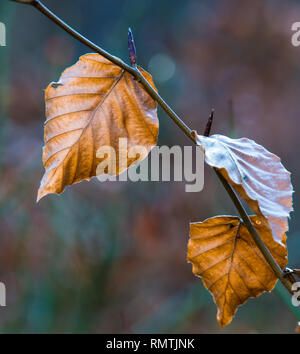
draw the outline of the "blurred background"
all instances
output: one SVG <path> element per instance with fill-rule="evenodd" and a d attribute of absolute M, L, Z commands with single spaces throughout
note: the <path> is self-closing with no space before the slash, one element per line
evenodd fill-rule
<path fill-rule="evenodd" d="M 68 35 L 33 8 L 6 0 L 0 2 L 0 21 L 6 24 L 8 46 L 0 48 L 0 279 L 7 286 L 7 307 L 0 307 L 0 332 L 31 333 L 294 333 L 300 309 L 286 306 L 291 300 L 279 286 L 271 293 L 249 301 L 239 309 L 232 323 L 224 329 L 220 329 L 216 320 L 216 306 L 199 278 L 194 277 L 191 265 L 186 263 L 186 251 L 190 221 L 200 221 L 218 214 L 237 214 L 212 170 L 205 168 L 205 189 L 199 193 L 185 193 L 183 183 L 117 183 L 83 182 L 68 188 L 61 196 L 49 195 L 36 204 L 36 195 L 43 172 L 42 159 L 44 108 L 44 90 L 50 81 L 56 81 L 64 68 L 75 63 L 79 56 L 91 51 Z M 287 169 L 292 172 L 292 180 L 296 192 L 300 186 L 299 142 L 300 84 L 300 48 L 291 45 L 291 24 L 300 20 L 300 4 L 296 1 L 264 0 L 216 0 L 159 1 L 149 0 L 63 0 L 44 0 L 46 5 L 69 24 L 105 49 L 127 61 L 127 27 L 131 27 L 134 33 L 140 65 L 151 72 L 161 95 L 192 128 L 202 133 L 212 106 L 216 111 L 213 132 L 235 137 L 248 136 L 280 156 Z M 299 194 L 295 193 L 288 241 L 290 266 L 300 268 L 300 221 Z M 160 128 L 159 145 L 190 145 L 190 141 L 159 108 Z"/>

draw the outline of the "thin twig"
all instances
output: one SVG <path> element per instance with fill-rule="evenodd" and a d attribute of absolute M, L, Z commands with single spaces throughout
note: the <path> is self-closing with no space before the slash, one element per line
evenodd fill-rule
<path fill-rule="evenodd" d="M 139 81 L 148 93 L 177 125 L 193 142 L 197 144 L 197 140 L 193 130 L 188 127 L 175 112 L 171 109 L 163 99 L 145 78 L 137 66 L 132 67 L 128 65 L 120 59 L 112 55 L 86 38 L 78 32 L 73 29 L 53 13 L 38 0 L 10 0 L 17 2 L 32 5 L 47 17 L 76 39 L 115 64 L 131 74 Z M 234 190 L 228 182 L 216 168 L 215 171 L 240 214 L 243 221 L 254 241 L 262 253 L 276 275 L 290 293 L 292 294 L 292 284 L 290 280 L 282 275 L 284 274 L 279 266 L 257 232 Z"/>

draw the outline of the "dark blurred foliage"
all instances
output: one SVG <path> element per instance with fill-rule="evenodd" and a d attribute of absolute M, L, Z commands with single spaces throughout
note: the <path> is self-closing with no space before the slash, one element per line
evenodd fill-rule
<path fill-rule="evenodd" d="M 228 197 L 211 170 L 206 169 L 205 188 L 201 193 L 185 193 L 183 183 L 117 183 L 83 182 L 67 189 L 61 196 L 52 195 L 35 204 L 36 194 L 43 171 L 41 158 L 44 114 L 43 90 L 49 82 L 57 80 L 62 70 L 75 62 L 80 55 L 90 51 L 65 33 L 31 7 L 2 0 L 0 4 L 0 21 L 7 25 L 7 47 L 0 47 L 0 172 L 0 278 L 7 286 L 7 308 L 0 308 L 0 332 L 106 332 L 126 333 L 147 332 L 222 333 L 293 332 L 297 321 L 279 296 L 280 289 L 250 301 L 240 309 L 231 325 L 222 330 L 217 325 L 215 304 L 199 279 L 194 277 L 186 258 L 189 221 L 202 220 L 213 215 L 236 213 Z M 212 132 L 233 136 L 248 136 L 283 158 L 284 165 L 293 173 L 293 183 L 297 192 L 299 178 L 300 49 L 291 45 L 291 23 L 300 20 L 300 4 L 296 1 L 262 0 L 244 0 L 211 1 L 97 0 L 49 0 L 44 3 L 87 37 L 112 53 L 127 60 L 127 29 L 130 25 L 135 35 L 139 64 L 151 71 L 161 94 L 191 127 L 202 132 L 212 106 L 217 110 Z M 290 265 L 300 267 L 300 213 L 297 209 L 299 195 L 295 193 L 295 211 L 292 215 L 288 237 Z M 190 145 L 189 141 L 159 108 L 160 126 L 159 145 Z"/>

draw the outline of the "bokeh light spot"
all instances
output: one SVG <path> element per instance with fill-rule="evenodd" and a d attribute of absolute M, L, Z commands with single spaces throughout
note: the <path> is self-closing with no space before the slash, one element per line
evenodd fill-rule
<path fill-rule="evenodd" d="M 176 68 L 175 62 L 168 55 L 161 53 L 159 53 L 152 56 L 149 62 L 148 69 L 155 81 L 163 83 L 169 80 L 174 76 Z"/>

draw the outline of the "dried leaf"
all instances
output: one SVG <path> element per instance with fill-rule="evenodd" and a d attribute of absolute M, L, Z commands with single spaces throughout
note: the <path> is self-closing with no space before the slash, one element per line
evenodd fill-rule
<path fill-rule="evenodd" d="M 205 161 L 211 166 L 217 168 L 242 198 L 244 198 L 255 214 L 263 216 L 268 219 L 269 223 L 274 239 L 278 242 L 282 242 L 282 237 L 288 229 L 288 220 L 289 214 L 292 210 L 292 196 L 293 190 L 291 182 L 290 174 L 281 163 L 279 157 L 265 149 L 264 147 L 247 138 L 233 139 L 220 135 L 214 135 L 210 137 L 197 136 L 197 142 L 205 149 Z"/>
<path fill-rule="evenodd" d="M 220 216 L 205 220 L 204 222 L 191 223 L 190 228 L 190 239 L 188 245 L 188 254 L 187 259 L 193 266 L 193 273 L 201 277 L 205 286 L 212 294 L 215 302 L 218 308 L 217 319 L 220 326 L 223 327 L 230 323 L 236 311 L 238 306 L 246 302 L 249 297 L 256 297 L 265 291 L 271 291 L 274 287 L 277 279 L 273 271 L 256 245 L 248 231 L 238 217 L 228 216 Z M 285 247 L 274 241 L 264 218 L 255 216 L 251 216 L 251 220 L 262 239 L 282 269 L 287 263 L 286 236 L 282 237 Z"/>
<path fill-rule="evenodd" d="M 77 63 L 64 71 L 58 83 L 52 83 L 47 87 L 45 95 L 46 107 L 46 117 L 44 137 L 45 145 L 43 149 L 43 161 L 46 171 L 41 183 L 38 193 L 38 200 L 50 193 L 62 193 L 65 187 L 96 175 L 96 167 L 103 159 L 99 159 L 96 154 L 100 146 L 110 146 L 115 149 L 118 163 L 125 168 L 115 170 L 117 175 L 141 157 L 133 158 L 125 161 L 119 161 L 119 138 L 127 138 L 128 149 L 123 157 L 127 158 L 127 154 L 130 147 L 138 145 L 146 148 L 148 153 L 156 145 L 158 133 L 157 104 L 146 92 L 140 84 L 128 73 L 98 54 L 88 54 L 81 57 Z M 143 74 L 154 88 L 151 76 L 142 70 Z"/>

